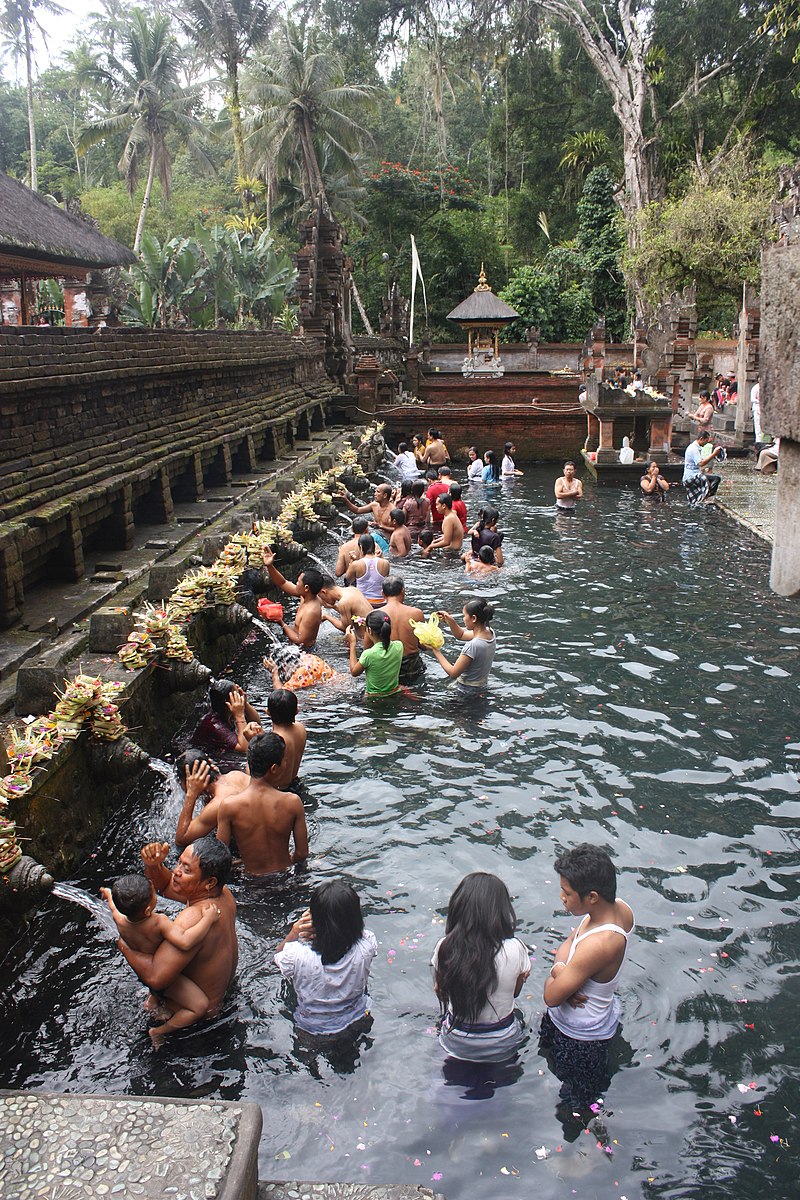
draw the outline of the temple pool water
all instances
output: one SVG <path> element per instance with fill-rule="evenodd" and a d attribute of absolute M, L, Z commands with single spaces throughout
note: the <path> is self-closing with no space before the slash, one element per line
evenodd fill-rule
<path fill-rule="evenodd" d="M 242 966 L 228 1008 L 209 1028 L 182 1036 L 157 1055 L 146 1040 L 140 988 L 96 919 L 75 905 L 52 899 L 3 966 L 0 1044 L 2 1086 L 257 1100 L 265 1110 L 261 1174 L 275 1178 L 419 1183 L 440 1188 L 450 1199 L 538 1197 L 786 1197 L 796 1195 L 800 1052 L 798 964 L 800 960 L 797 712 L 800 605 L 769 594 L 767 549 L 714 510 L 690 514 L 678 493 L 664 507 L 645 502 L 632 492 L 588 488 L 578 516 L 555 519 L 550 503 L 555 470 L 533 470 L 499 497 L 508 562 L 496 591 L 498 652 L 489 704 L 456 709 L 434 664 L 419 694 L 368 707 L 349 686 L 301 700 L 310 742 L 302 773 L 313 841 L 308 870 L 280 893 L 254 883 L 237 883 Z M 620 869 L 620 893 L 634 908 L 638 926 L 621 991 L 625 1023 L 615 1051 L 616 1072 L 591 1132 L 556 1112 L 559 1086 L 536 1051 L 541 991 L 553 948 L 569 931 L 552 866 L 555 851 L 585 839 L 609 847 Z M 428 962 L 453 885 L 474 868 L 497 872 L 509 885 L 534 969 L 519 1001 L 532 1030 L 517 1067 L 475 1087 L 443 1070 Z M 381 947 L 372 974 L 373 1030 L 356 1048 L 317 1053 L 294 1039 L 288 992 L 272 963 L 272 950 L 317 883 L 339 874 L 356 884 Z M 149 774 L 73 882 L 90 891 L 136 865 L 139 844 L 173 832 L 177 806 L 167 783 Z M 403 569 L 411 600 L 458 612 L 467 592 L 461 572 L 444 564 L 409 562 Z M 236 669 L 257 697 L 265 692 L 259 645 L 245 646 Z M 328 626 L 321 650 L 344 669 L 346 654 Z"/>

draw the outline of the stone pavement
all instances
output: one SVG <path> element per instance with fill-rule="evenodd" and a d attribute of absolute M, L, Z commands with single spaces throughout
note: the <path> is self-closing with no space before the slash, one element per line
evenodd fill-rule
<path fill-rule="evenodd" d="M 5 1200 L 86 1200 L 97 1197 L 151 1200 L 255 1200 L 261 1115 L 258 1105 L 117 1096 L 86 1096 L 41 1092 L 0 1092 L 0 1195 Z"/>
<path fill-rule="evenodd" d="M 718 470 L 723 480 L 716 498 L 717 504 L 740 524 L 762 539 L 772 544 L 774 537 L 777 485 L 777 475 L 765 476 L 755 469 L 755 461 L 751 458 L 728 459 Z"/>

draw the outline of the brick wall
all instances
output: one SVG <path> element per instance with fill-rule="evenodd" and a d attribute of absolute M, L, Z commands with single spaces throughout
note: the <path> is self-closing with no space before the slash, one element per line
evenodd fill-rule
<path fill-rule="evenodd" d="M 259 460 L 275 459 L 295 440 L 324 427 L 328 402 L 337 391 L 326 377 L 321 344 L 262 332 L 46 328 L 3 328 L 0 341 L 0 625 L 9 625 L 22 614 L 24 590 L 45 576 L 80 579 L 85 547 L 112 549 L 130 546 L 135 524 L 170 520 L 175 501 L 202 499 L 204 487 L 226 485 L 235 471 L 254 471 Z"/>

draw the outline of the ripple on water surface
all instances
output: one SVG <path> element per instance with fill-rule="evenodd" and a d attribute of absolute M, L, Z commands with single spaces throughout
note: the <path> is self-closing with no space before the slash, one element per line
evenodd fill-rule
<path fill-rule="evenodd" d="M 544 1197 L 750 1197 L 795 1195 L 800 1036 L 796 1025 L 798 934 L 797 623 L 794 605 L 768 593 L 768 553 L 713 510 L 690 515 L 677 495 L 666 506 L 647 506 L 633 493 L 591 487 L 576 518 L 558 518 L 547 504 L 556 472 L 541 469 L 498 494 L 509 562 L 496 587 L 481 589 L 497 603 L 498 656 L 488 704 L 454 705 L 434 664 L 416 694 L 395 698 L 376 711 L 344 687 L 301 700 L 310 735 L 302 786 L 313 832 L 309 868 L 284 888 L 237 882 L 242 966 L 227 1007 L 207 1029 L 175 1039 L 159 1057 L 148 1048 L 140 992 L 107 934 L 85 910 L 51 900 L 4 965 L 2 1085 L 259 1100 L 267 1113 L 262 1166 L 265 1177 L 433 1184 L 453 1200 L 538 1193 Z M 625 1026 L 614 1048 L 616 1072 L 591 1135 L 556 1110 L 558 1085 L 537 1053 L 535 1032 L 550 955 L 571 925 L 560 909 L 553 855 L 580 840 L 598 842 L 612 851 L 638 924 L 621 990 Z M 475 868 L 497 872 L 510 885 L 533 970 L 520 1001 L 532 1031 L 515 1068 L 469 1077 L 442 1069 L 428 965 L 453 886 Z M 273 948 L 317 882 L 341 875 L 357 886 L 380 948 L 371 979 L 374 1026 L 356 1045 L 315 1052 L 293 1036 L 290 992 L 272 964 Z M 147 775 L 125 814 L 111 822 L 77 882 L 89 891 L 135 865 L 140 840 L 170 835 L 179 803 L 171 780 Z M 411 560 L 403 569 L 409 596 L 423 607 L 458 611 L 471 590 L 455 569 Z M 235 669 L 257 698 L 266 693 L 258 646 L 245 648 Z M 321 651 L 344 673 L 347 659 L 331 629 L 323 630 Z"/>

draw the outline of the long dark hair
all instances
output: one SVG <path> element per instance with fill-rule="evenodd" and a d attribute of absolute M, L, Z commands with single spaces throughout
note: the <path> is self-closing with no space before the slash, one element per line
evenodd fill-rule
<path fill-rule="evenodd" d="M 384 652 L 388 651 L 391 640 L 391 620 L 385 613 L 378 611 L 373 611 L 367 615 L 365 624 L 370 633 L 374 636 L 380 639 L 383 646 Z"/>
<path fill-rule="evenodd" d="M 485 598 L 481 597 L 470 599 L 464 606 L 464 611 L 470 616 L 475 618 L 480 625 L 487 628 L 494 616 L 494 608 Z"/>
<path fill-rule="evenodd" d="M 488 460 L 485 465 L 490 467 L 492 481 L 500 479 L 500 471 L 495 459 L 494 451 L 487 450 L 483 459 Z"/>
<path fill-rule="evenodd" d="M 350 884 L 340 880 L 330 880 L 319 886 L 312 895 L 309 905 L 313 924 L 313 948 L 319 954 L 324 965 L 337 963 L 363 935 L 364 923 L 358 894 Z"/>
<path fill-rule="evenodd" d="M 489 505 L 484 505 L 480 511 L 480 517 L 477 528 L 480 533 L 485 529 L 487 525 L 496 525 L 499 518 L 499 512 L 496 507 Z"/>
<path fill-rule="evenodd" d="M 475 1024 L 491 992 L 498 985 L 495 958 L 504 941 L 513 936 L 516 918 L 507 887 L 497 876 L 483 872 L 475 872 L 468 875 L 459 883 L 450 900 L 446 925 L 446 934 L 437 955 L 436 988 L 442 1010 L 451 1009 L 455 1024 Z"/>

